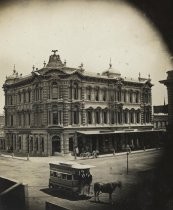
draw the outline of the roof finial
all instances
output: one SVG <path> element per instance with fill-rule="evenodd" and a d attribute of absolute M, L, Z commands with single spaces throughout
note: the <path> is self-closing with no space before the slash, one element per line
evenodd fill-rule
<path fill-rule="evenodd" d="M 14 65 L 13 70 L 13 74 L 15 74 L 16 73 L 15 64 Z"/>
<path fill-rule="evenodd" d="M 111 57 L 110 59 L 109 68 L 112 68 Z"/>
<path fill-rule="evenodd" d="M 148 79 L 150 79 L 150 74 L 148 74 Z"/>
<path fill-rule="evenodd" d="M 78 67 L 81 69 L 83 69 L 84 64 L 82 62 L 81 65 Z"/>
<path fill-rule="evenodd" d="M 46 62 L 44 60 L 43 66 L 44 64 L 44 68 L 46 66 Z"/>
<path fill-rule="evenodd" d="M 66 62 L 67 63 L 65 59 L 64 61 L 64 66 L 66 66 Z"/>
<path fill-rule="evenodd" d="M 35 66 L 33 65 L 32 69 L 33 67 L 33 72 L 35 70 Z"/>
<path fill-rule="evenodd" d="M 141 73 L 139 71 L 139 78 L 141 78 Z"/>
<path fill-rule="evenodd" d="M 58 50 L 53 50 L 52 51 L 54 54 L 55 56 L 57 51 L 58 53 Z"/>

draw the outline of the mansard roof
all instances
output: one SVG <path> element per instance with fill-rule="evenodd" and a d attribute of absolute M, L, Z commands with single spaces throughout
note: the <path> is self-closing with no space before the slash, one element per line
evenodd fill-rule
<path fill-rule="evenodd" d="M 43 68 L 34 70 L 28 75 L 24 76 L 20 75 L 20 77 L 16 71 L 13 71 L 13 75 L 6 77 L 6 80 L 4 86 L 8 86 L 14 84 L 22 84 L 27 82 L 31 82 L 36 78 L 40 78 L 53 77 L 55 76 L 61 78 L 69 78 L 69 80 L 72 75 L 77 75 L 82 78 L 105 79 L 103 80 L 115 81 L 120 80 L 129 83 L 143 84 L 147 84 L 151 87 L 152 85 L 149 78 L 148 79 L 139 77 L 138 79 L 127 78 L 121 76 L 120 72 L 112 68 L 112 64 L 110 64 L 109 69 L 103 72 L 102 74 L 94 72 L 89 72 L 84 70 L 82 65 L 77 68 L 73 68 L 69 67 L 66 66 L 66 62 L 62 63 L 60 56 L 56 54 L 57 50 L 56 50 L 51 51 L 55 54 L 51 55 L 50 55 L 48 63 Z"/>

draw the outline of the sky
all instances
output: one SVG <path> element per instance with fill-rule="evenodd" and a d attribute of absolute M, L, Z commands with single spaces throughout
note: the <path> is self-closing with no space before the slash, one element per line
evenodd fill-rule
<path fill-rule="evenodd" d="M 69 67 L 78 67 L 82 62 L 86 71 L 101 72 L 109 68 L 110 57 L 112 63 L 112 67 L 120 72 L 123 77 L 137 78 L 140 72 L 142 77 L 148 78 L 149 73 L 154 85 L 152 89 L 153 105 L 163 105 L 164 99 L 167 103 L 167 92 L 165 87 L 157 81 L 166 79 L 168 70 L 172 69 L 172 64 L 168 50 L 161 36 L 150 20 L 146 16 L 131 5 L 122 1 L 61 1 L 31 0 L 29 1 L 17 1 L 13 4 L 8 4 L 0 7 L 0 38 L 1 42 L 0 49 L 0 86 L 2 87 L 6 77 L 12 74 L 14 63 L 18 72 L 24 75 L 30 74 L 33 64 L 38 68 L 42 68 L 44 60 L 47 62 L 52 49 L 57 49 L 62 61 L 66 60 Z M 3 89 L 0 87 L 0 113 L 3 113 L 4 101 L 4 96 Z"/>

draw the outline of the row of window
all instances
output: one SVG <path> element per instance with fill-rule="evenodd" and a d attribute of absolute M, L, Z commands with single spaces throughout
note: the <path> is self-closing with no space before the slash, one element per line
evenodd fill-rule
<path fill-rule="evenodd" d="M 86 87 L 86 100 L 105 101 L 109 100 L 114 101 L 125 102 L 136 103 L 140 103 L 141 101 L 141 96 L 139 91 L 125 90 L 118 89 L 116 90 L 112 90 L 108 91 L 105 87 L 105 89 L 101 89 L 98 87 L 93 88 L 89 86 L 90 87 Z M 41 87 L 36 86 L 34 90 L 33 90 L 31 95 L 31 90 L 20 92 L 17 95 L 17 102 L 18 104 L 23 103 L 30 103 L 31 101 L 32 93 L 33 95 L 33 100 L 36 101 L 42 100 L 43 90 Z M 56 82 L 51 83 L 53 84 L 49 87 L 48 98 L 51 99 L 58 99 L 62 97 L 62 93 L 61 88 Z M 69 88 L 69 98 L 76 99 L 74 100 L 81 99 L 82 99 L 82 88 L 78 86 L 79 85 L 75 83 L 72 87 L 73 88 Z M 144 92 L 143 95 L 143 102 L 146 103 L 150 103 L 151 101 L 151 96 L 149 92 Z M 15 104 L 14 97 L 13 95 L 7 95 L 6 98 L 6 104 L 11 105 Z"/>
<path fill-rule="evenodd" d="M 93 110 L 94 109 L 88 109 L 86 112 L 86 123 L 89 124 L 117 124 L 140 123 L 141 121 L 141 114 L 139 110 L 126 110 L 116 111 L 114 110 L 110 111 L 106 109 L 102 110 L 101 109 L 97 109 Z M 48 111 L 48 124 L 61 125 L 63 124 L 63 111 L 59 110 L 55 111 Z M 73 110 L 75 111 L 69 112 L 68 118 L 70 123 L 68 124 L 77 124 L 75 125 L 81 124 L 82 118 L 82 113 L 77 109 Z M 31 124 L 31 114 L 29 113 L 19 113 L 18 116 L 18 126 L 23 126 L 23 127 L 32 125 Z M 34 112 L 34 125 L 38 127 L 42 126 L 42 113 L 38 112 Z M 150 111 L 148 110 L 143 113 L 143 123 L 147 123 L 151 122 Z M 7 126 L 14 126 L 14 119 L 13 115 L 9 115 L 9 119 L 11 119 L 7 121 Z"/>
<path fill-rule="evenodd" d="M 38 136 L 34 141 L 32 137 L 28 142 L 27 140 L 27 148 L 28 152 L 36 151 L 40 151 L 44 152 L 44 138 L 42 137 L 39 142 Z M 13 143 L 12 146 L 13 148 L 11 149 L 16 150 L 20 150 L 24 149 L 22 147 L 22 139 L 20 135 L 17 140 L 15 136 L 13 139 Z"/>
<path fill-rule="evenodd" d="M 25 127 L 26 126 L 30 126 L 31 122 L 31 116 L 30 112 L 26 113 L 18 113 L 17 116 L 17 120 L 16 120 L 14 115 L 12 114 L 6 114 L 6 120 L 7 118 L 6 122 L 6 125 L 9 126 L 16 126 L 16 125 Z"/>
<path fill-rule="evenodd" d="M 63 173 L 54 171 L 50 171 L 50 176 L 56 178 L 64 180 L 69 180 L 70 182 L 73 178 L 77 180 L 77 177 L 75 176 L 71 177 L 73 176 L 70 174 Z"/>
<path fill-rule="evenodd" d="M 154 128 L 164 128 L 165 129 L 168 124 L 168 122 L 166 121 L 158 121 L 154 122 Z"/>
<path fill-rule="evenodd" d="M 125 123 L 126 124 L 131 123 L 135 124 L 136 123 L 141 123 L 141 114 L 139 110 L 135 111 L 136 110 L 125 110 L 117 112 L 115 111 L 111 111 L 105 110 L 98 109 L 94 110 L 88 110 L 86 113 L 86 120 L 87 124 L 112 124 L 121 124 Z M 82 114 L 80 111 L 76 110 L 74 111 L 69 113 L 69 117 L 71 118 L 71 123 L 69 124 L 77 124 L 75 125 L 81 124 L 82 118 Z M 61 124 L 62 124 L 62 111 L 61 114 L 58 114 L 59 112 L 55 112 L 51 114 L 51 111 L 50 114 L 50 120 L 49 118 L 50 124 L 56 124 L 54 125 Z M 148 112 L 144 112 L 144 123 L 148 123 L 151 122 L 150 114 L 149 110 Z M 52 120 L 51 122 L 51 118 L 52 116 Z"/>

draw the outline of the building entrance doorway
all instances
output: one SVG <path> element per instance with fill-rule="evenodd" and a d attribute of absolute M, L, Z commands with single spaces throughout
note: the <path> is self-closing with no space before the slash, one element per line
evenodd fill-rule
<path fill-rule="evenodd" d="M 61 152 L 61 148 L 60 137 L 58 136 L 53 136 L 52 139 L 52 155 L 55 155 L 56 152 L 59 153 Z"/>

